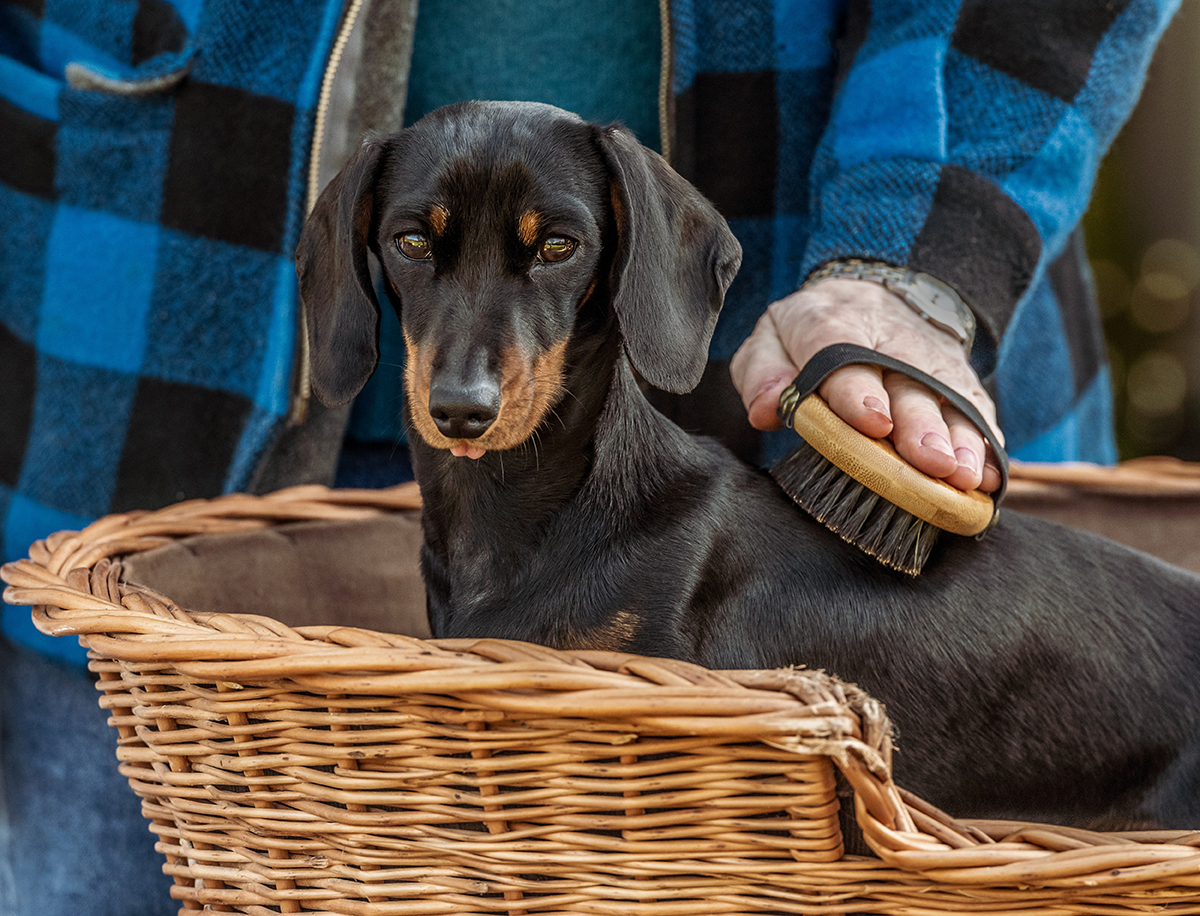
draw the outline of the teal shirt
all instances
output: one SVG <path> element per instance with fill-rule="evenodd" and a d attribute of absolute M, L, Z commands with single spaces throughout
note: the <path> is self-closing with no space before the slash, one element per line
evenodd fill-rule
<path fill-rule="evenodd" d="M 594 0 L 587 2 L 534 3 L 529 0 L 420 0 L 405 118 L 407 125 L 442 105 L 473 99 L 540 101 L 573 111 L 585 119 L 602 123 L 621 121 L 646 145 L 660 150 L 658 99 L 661 46 L 659 4 L 653 0 Z M 385 307 L 380 330 L 380 363 L 375 375 L 354 403 L 349 435 L 363 441 L 399 441 L 402 437 L 403 342 L 396 316 Z"/>
<path fill-rule="evenodd" d="M 406 113 L 409 124 L 442 105 L 472 99 L 537 101 L 552 104 L 599 123 L 621 120 L 646 145 L 659 148 L 658 95 L 661 48 L 659 5 L 655 0 L 601 0 L 549 3 L 520 0 L 420 0 Z"/>

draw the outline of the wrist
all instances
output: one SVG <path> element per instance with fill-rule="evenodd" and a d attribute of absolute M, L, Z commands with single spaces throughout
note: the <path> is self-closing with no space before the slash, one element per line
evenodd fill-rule
<path fill-rule="evenodd" d="M 802 288 L 826 279 L 850 279 L 874 283 L 885 288 L 927 322 L 956 339 L 969 355 L 974 339 L 976 324 L 974 314 L 955 290 L 932 276 L 880 262 L 857 259 L 845 259 L 826 262 L 811 273 Z"/>

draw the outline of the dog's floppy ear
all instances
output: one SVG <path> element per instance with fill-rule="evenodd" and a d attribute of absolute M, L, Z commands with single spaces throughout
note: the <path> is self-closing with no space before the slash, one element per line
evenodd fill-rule
<path fill-rule="evenodd" d="M 659 155 L 641 145 L 629 131 L 619 126 L 600 129 L 599 145 L 608 169 L 619 246 L 613 264 L 613 302 L 629 357 L 641 376 L 656 387 L 676 394 L 689 391 L 699 382 L 707 359 L 708 346 L 725 293 L 741 262 L 741 247 L 718 211 L 688 182 L 675 172 Z"/>
<path fill-rule="evenodd" d="M 379 359 L 378 338 L 380 307 L 375 296 L 368 263 L 368 246 L 373 214 L 373 194 L 376 174 L 386 142 L 373 139 L 365 143 L 322 191 L 303 228 L 296 253 L 296 265 L 310 348 L 313 390 L 326 406 L 344 405 L 360 391 L 373 372 Z"/>

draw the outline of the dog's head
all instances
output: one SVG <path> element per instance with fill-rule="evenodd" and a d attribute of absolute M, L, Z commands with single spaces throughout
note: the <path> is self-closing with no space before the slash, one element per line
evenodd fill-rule
<path fill-rule="evenodd" d="M 406 391 L 412 424 L 426 443 L 458 452 L 511 448 L 526 440 L 562 395 L 565 355 L 581 309 L 598 290 L 610 300 L 630 361 L 649 383 L 674 393 L 690 390 L 699 380 L 724 294 L 740 263 L 741 249 L 723 219 L 696 190 L 623 128 L 594 126 L 562 110 L 535 103 L 472 103 L 437 110 L 404 132 L 365 143 L 321 195 L 302 232 L 296 263 L 311 344 L 313 389 L 326 405 L 346 403 L 361 389 L 377 365 L 379 308 L 369 270 L 368 249 L 378 257 L 389 296 L 399 312 L 407 348 Z"/>

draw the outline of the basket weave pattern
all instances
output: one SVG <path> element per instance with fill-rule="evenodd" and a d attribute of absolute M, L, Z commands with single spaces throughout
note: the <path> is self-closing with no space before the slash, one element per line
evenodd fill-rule
<path fill-rule="evenodd" d="M 44 632 L 83 637 L 119 738 L 118 765 L 142 800 L 183 909 L 245 913 L 502 914 L 939 913 L 1097 914 L 1200 911 L 1200 834 L 1103 834 L 1032 824 L 955 821 L 894 786 L 890 777 L 890 727 L 880 706 L 860 691 L 817 672 L 798 670 L 716 672 L 681 662 L 604 652 L 565 652 L 504 640 L 423 640 L 353 628 L 289 627 L 268 617 L 183 611 L 168 599 L 122 580 L 121 558 L 191 534 L 239 531 L 310 519 L 353 519 L 419 507 L 414 488 L 358 493 L 305 487 L 259 498 L 236 496 L 105 518 L 79 533 L 61 533 L 33 546 L 30 559 L 4 567 L 7 601 L 34 606 L 34 620 Z M 844 855 L 838 820 L 838 775 L 853 791 L 856 817 L 878 860 Z"/>

